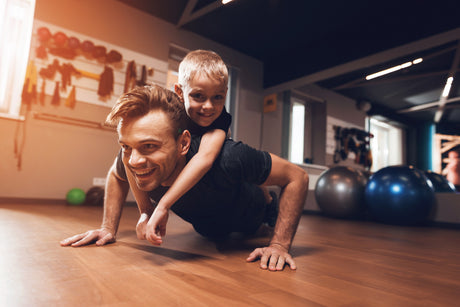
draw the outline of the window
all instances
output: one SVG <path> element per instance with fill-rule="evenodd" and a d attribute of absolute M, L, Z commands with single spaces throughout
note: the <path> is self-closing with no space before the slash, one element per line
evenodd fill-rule
<path fill-rule="evenodd" d="M 305 121 L 305 105 L 302 103 L 294 100 L 291 107 L 290 132 L 289 160 L 294 163 L 302 164 L 304 159 L 304 143 Z"/>
<path fill-rule="evenodd" d="M 375 172 L 384 167 L 392 165 L 399 165 L 404 164 L 403 153 L 403 139 L 404 135 L 402 129 L 393 125 L 387 123 L 370 117 L 369 124 L 369 131 L 375 136 L 370 139 L 370 147 L 372 151 L 373 161 L 370 171 Z"/>
<path fill-rule="evenodd" d="M 31 40 L 35 3 L 35 0 L 5 0 L 0 2 L 0 115 L 13 118 L 19 118 L 22 88 L 26 72 Z"/>

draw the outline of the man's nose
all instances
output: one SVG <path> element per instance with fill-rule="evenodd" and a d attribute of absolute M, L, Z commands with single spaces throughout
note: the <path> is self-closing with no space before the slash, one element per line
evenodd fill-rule
<path fill-rule="evenodd" d="M 145 161 L 145 157 L 140 153 L 136 150 L 132 150 L 129 161 L 129 164 L 134 167 L 144 163 Z"/>

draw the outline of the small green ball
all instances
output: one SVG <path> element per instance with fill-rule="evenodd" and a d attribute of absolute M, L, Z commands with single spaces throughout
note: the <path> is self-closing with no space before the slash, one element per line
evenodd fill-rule
<path fill-rule="evenodd" d="M 85 192 L 82 189 L 78 188 L 72 188 L 74 189 L 69 190 L 66 196 L 66 200 L 68 204 L 75 205 L 79 205 L 83 203 L 84 203 L 86 196 Z"/>

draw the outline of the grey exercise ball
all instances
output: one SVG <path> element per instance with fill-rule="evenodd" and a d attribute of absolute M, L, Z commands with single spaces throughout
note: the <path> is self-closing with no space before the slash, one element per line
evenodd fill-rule
<path fill-rule="evenodd" d="M 317 180 L 315 188 L 315 197 L 318 205 L 324 214 L 331 216 L 341 218 L 349 218 L 356 217 L 364 212 L 365 207 L 364 196 L 365 189 L 367 182 L 367 177 L 361 172 L 350 167 L 338 166 L 324 171 Z"/>

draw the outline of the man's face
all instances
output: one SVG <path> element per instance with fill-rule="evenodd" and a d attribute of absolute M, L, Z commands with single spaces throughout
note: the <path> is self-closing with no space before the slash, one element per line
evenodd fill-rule
<path fill-rule="evenodd" d="M 181 145 L 179 141 L 174 138 L 175 135 L 169 118 L 162 111 L 154 110 L 144 116 L 132 119 L 121 121 L 118 127 L 119 142 L 123 150 L 123 162 L 127 171 L 131 172 L 139 189 L 145 191 L 150 191 L 161 185 L 171 185 L 179 171 L 178 161 L 181 156 Z"/>
<path fill-rule="evenodd" d="M 199 125 L 199 126 L 206 127 L 212 124 L 220 115 L 224 107 L 227 91 L 226 85 L 219 81 L 208 77 L 204 74 L 196 74 L 189 84 L 181 88 L 182 92 L 177 94 L 183 98 L 186 111 L 192 121 Z"/>

